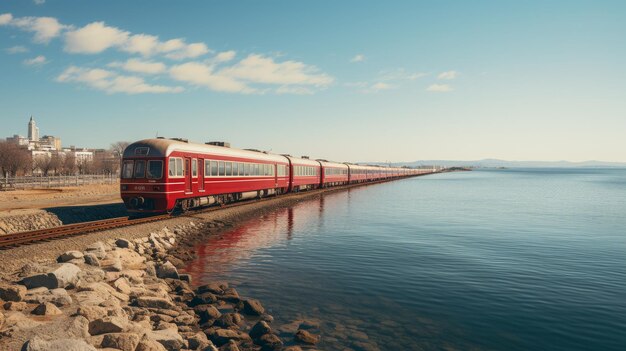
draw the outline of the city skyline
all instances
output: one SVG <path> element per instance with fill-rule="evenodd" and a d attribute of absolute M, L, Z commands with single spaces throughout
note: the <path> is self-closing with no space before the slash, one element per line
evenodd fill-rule
<path fill-rule="evenodd" d="M 376 4 L 319 2 L 314 5 L 277 2 L 272 4 L 191 2 L 177 8 L 163 3 L 86 2 L 75 4 L 48 2 L 9 1 L 0 5 L 0 73 L 3 77 L 0 110 L 3 138 L 23 131 L 24 119 L 34 115 L 40 128 L 49 134 L 63 136 L 64 144 L 103 149 L 117 141 L 131 141 L 158 136 L 181 137 L 197 142 L 228 141 L 236 148 L 252 148 L 347 161 L 396 162 L 431 159 L 470 160 L 493 158 L 511 160 L 626 161 L 623 131 L 626 127 L 626 73 L 622 66 L 626 53 L 620 37 L 626 30 L 626 5 L 617 1 L 505 4 L 483 0 L 469 4 L 452 1 Z"/>

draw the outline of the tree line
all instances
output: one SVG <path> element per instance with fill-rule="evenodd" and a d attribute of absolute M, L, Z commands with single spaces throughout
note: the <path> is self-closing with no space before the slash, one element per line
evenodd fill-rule
<path fill-rule="evenodd" d="M 41 176 L 58 175 L 97 174 L 119 174 L 121 159 L 124 150 L 130 143 L 121 141 L 111 144 L 109 149 L 99 152 L 94 152 L 93 159 L 76 158 L 74 154 L 70 152 L 53 152 L 49 155 L 35 155 L 34 158 L 30 151 L 13 143 L 4 141 L 0 141 L 0 171 L 3 177 L 12 176 L 43 175 Z"/>

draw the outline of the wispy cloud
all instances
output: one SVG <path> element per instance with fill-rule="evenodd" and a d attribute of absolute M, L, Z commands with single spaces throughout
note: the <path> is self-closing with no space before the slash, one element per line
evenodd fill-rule
<path fill-rule="evenodd" d="M 162 62 L 148 61 L 137 59 L 130 59 L 125 62 L 113 62 L 108 65 L 110 67 L 121 68 L 127 71 L 131 72 L 149 74 L 155 74 L 164 73 L 167 69 L 166 65 Z"/>
<path fill-rule="evenodd" d="M 31 59 L 27 59 L 23 61 L 24 64 L 30 66 L 41 66 L 47 63 L 48 62 L 45 56 L 41 55 Z"/>
<path fill-rule="evenodd" d="M 379 72 L 379 80 L 388 81 L 400 81 L 404 80 L 413 81 L 418 79 L 427 75 L 427 73 L 419 72 L 410 72 L 403 68 L 397 68 L 399 69 L 385 70 Z"/>
<path fill-rule="evenodd" d="M 37 5 L 42 5 L 47 1 L 45 0 L 33 0 L 33 2 Z"/>
<path fill-rule="evenodd" d="M 142 56 L 110 62 L 106 68 L 70 66 L 58 77 L 56 81 L 77 83 L 110 93 L 155 93 L 180 92 L 184 88 L 151 84 L 141 77 L 127 76 L 125 72 L 131 72 L 135 74 L 152 75 L 156 79 L 170 79 L 191 85 L 202 86 L 214 91 L 240 93 L 244 94 L 273 92 L 277 94 L 310 94 L 330 86 L 334 82 L 334 78 L 315 67 L 299 61 L 289 60 L 279 61 L 276 55 L 251 54 L 237 61 L 237 53 L 233 50 L 224 51 L 207 58 L 200 58 L 213 53 L 204 42 L 189 43 L 183 38 L 161 40 L 158 36 L 144 33 L 135 34 L 120 28 L 108 25 L 100 20 L 81 26 L 65 25 L 50 17 L 27 17 L 15 18 L 10 14 L 2 14 L 0 18 L 0 25 L 6 25 L 34 33 L 34 41 L 44 44 L 57 37 L 62 40 L 64 53 L 73 54 L 97 55 L 108 50 L 115 50 L 120 53 Z M 167 63 L 167 59 L 184 62 L 171 65 Z"/>
<path fill-rule="evenodd" d="M 362 54 L 357 54 L 349 61 L 354 63 L 365 61 L 366 57 Z"/>
<path fill-rule="evenodd" d="M 10 54 L 12 54 L 25 53 L 29 51 L 27 47 L 21 46 L 17 45 L 19 46 L 14 46 L 6 49 L 6 52 Z"/>
<path fill-rule="evenodd" d="M 33 40 L 37 43 L 47 43 L 52 39 L 59 36 L 63 30 L 70 27 L 60 24 L 56 18 L 48 17 L 23 17 L 15 18 L 9 13 L 0 15 L 0 25 L 6 25 L 15 27 L 25 31 L 34 33 Z"/>
<path fill-rule="evenodd" d="M 438 79 L 443 80 L 451 80 L 456 79 L 459 73 L 457 71 L 451 70 L 453 71 L 448 71 L 440 73 L 437 77 Z"/>
<path fill-rule="evenodd" d="M 450 85 L 446 84 L 432 84 L 426 89 L 427 91 L 436 92 L 440 92 L 444 93 L 447 92 L 451 92 L 453 89 Z"/>
<path fill-rule="evenodd" d="M 110 94 L 117 93 L 137 94 L 144 93 L 177 93 L 181 92 L 185 89 L 179 86 L 171 87 L 173 86 L 153 85 L 145 82 L 144 78 L 133 76 L 129 76 L 121 75 L 111 71 L 102 69 L 94 69 L 82 68 L 74 66 L 69 66 L 62 74 L 58 76 L 56 80 L 63 83 L 72 82 L 77 82 L 85 84 L 90 87 L 99 90 L 104 91 Z"/>

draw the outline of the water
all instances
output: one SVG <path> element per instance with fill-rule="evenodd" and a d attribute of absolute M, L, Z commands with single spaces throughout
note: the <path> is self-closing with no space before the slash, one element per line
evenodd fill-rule
<path fill-rule="evenodd" d="M 212 239 L 198 248 L 201 257 L 187 267 L 197 283 L 218 279 L 233 282 L 241 295 L 259 298 L 276 318 L 275 326 L 302 318 L 321 321 L 322 341 L 318 348 L 326 350 L 441 350 L 622 350 L 626 349 L 626 169 L 515 169 L 440 174 L 363 187 L 323 196 L 248 222 L 219 238 Z"/>

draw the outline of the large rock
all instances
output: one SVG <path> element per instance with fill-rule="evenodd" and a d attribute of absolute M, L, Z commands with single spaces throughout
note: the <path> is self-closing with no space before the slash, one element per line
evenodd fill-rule
<path fill-rule="evenodd" d="M 242 324 L 243 320 L 242 316 L 240 314 L 236 313 L 225 313 L 214 322 L 214 325 L 217 326 L 225 328 L 240 326 Z"/>
<path fill-rule="evenodd" d="M 0 299 L 6 301 L 14 301 L 18 302 L 23 300 L 25 296 L 27 291 L 26 287 L 19 285 L 2 284 L 0 287 Z"/>
<path fill-rule="evenodd" d="M 174 304 L 169 300 L 165 298 L 146 296 L 141 296 L 136 299 L 136 305 L 140 307 L 151 308 L 159 308 L 166 309 L 174 307 Z"/>
<path fill-rule="evenodd" d="M 271 329 L 267 322 L 263 321 L 258 321 L 252 328 L 249 333 L 249 334 L 253 339 L 257 339 L 266 334 L 270 333 Z"/>
<path fill-rule="evenodd" d="M 157 277 L 160 278 L 166 278 L 179 279 L 179 275 L 177 270 L 176 267 L 170 262 L 168 261 L 164 263 L 157 266 L 156 269 Z"/>
<path fill-rule="evenodd" d="M 319 341 L 319 337 L 310 333 L 310 332 L 301 329 L 296 332 L 295 336 L 295 340 L 306 344 L 314 345 L 318 343 Z"/>
<path fill-rule="evenodd" d="M 57 308 L 54 304 L 50 303 L 43 303 L 39 305 L 30 313 L 37 315 L 50 316 L 59 315 L 63 313 L 62 311 Z"/>
<path fill-rule="evenodd" d="M 211 343 L 203 332 L 198 332 L 188 338 L 188 343 L 189 349 L 196 350 L 204 350 L 210 346 L 214 345 Z"/>
<path fill-rule="evenodd" d="M 197 287 L 197 291 L 199 294 L 207 292 L 220 295 L 224 293 L 224 289 L 228 288 L 228 284 L 221 282 L 213 282 Z"/>
<path fill-rule="evenodd" d="M 77 314 L 84 317 L 89 321 L 94 321 L 103 317 L 107 315 L 107 311 L 104 307 L 96 306 L 92 306 L 86 305 L 78 308 Z"/>
<path fill-rule="evenodd" d="M 165 347 L 160 343 L 154 340 L 146 339 L 140 341 L 135 351 L 167 351 Z"/>
<path fill-rule="evenodd" d="M 198 316 L 200 320 L 200 324 L 201 324 L 218 319 L 221 315 L 220 311 L 215 307 L 211 305 L 199 305 L 195 307 L 194 306 L 194 310 Z"/>
<path fill-rule="evenodd" d="M 267 351 L 281 350 L 283 346 L 283 342 L 281 340 L 278 336 L 274 334 L 269 333 L 262 336 L 257 340 L 257 345 L 258 343 L 261 347 L 262 345 L 262 350 Z"/>
<path fill-rule="evenodd" d="M 243 309 L 244 313 L 251 315 L 255 315 L 257 316 L 262 315 L 265 311 L 264 307 L 262 305 L 259 300 L 253 299 L 248 299 L 243 301 L 244 308 Z"/>
<path fill-rule="evenodd" d="M 43 274 L 37 274 L 23 279 L 22 283 L 29 289 L 40 287 L 45 287 L 51 289 L 67 287 L 76 283 L 80 272 L 80 268 L 73 264 L 69 263 L 65 263 L 51 273 Z"/>
<path fill-rule="evenodd" d="M 129 323 L 127 319 L 120 317 L 105 317 L 94 320 L 89 323 L 89 333 L 92 335 L 97 335 L 111 333 L 120 333 L 127 330 Z"/>
<path fill-rule="evenodd" d="M 106 258 L 107 250 L 106 245 L 99 241 L 97 242 L 92 244 L 87 247 L 86 252 L 87 252 L 94 254 L 98 259 L 102 259 Z"/>
<path fill-rule="evenodd" d="M 140 339 L 139 335 L 132 333 L 112 333 L 108 334 L 105 334 L 102 342 L 101 346 L 104 347 L 112 348 L 124 351 L 135 351 L 139 343 Z"/>
<path fill-rule="evenodd" d="M 250 336 L 244 332 L 238 330 L 228 329 L 213 329 L 208 331 L 207 335 L 212 342 L 217 346 L 221 346 L 227 343 L 231 340 L 238 342 L 243 341 L 251 340 Z"/>
<path fill-rule="evenodd" d="M 115 241 L 116 246 L 122 248 L 127 248 L 131 247 L 132 243 L 128 240 L 120 238 Z"/>
<path fill-rule="evenodd" d="M 46 341 L 38 336 L 35 337 L 26 342 L 22 347 L 22 351 L 50 351 L 54 350 L 73 351 L 96 351 L 96 348 L 90 345 L 83 340 L 77 339 L 63 339 L 50 341 Z"/>
<path fill-rule="evenodd" d="M 78 251 L 67 251 L 59 256 L 57 260 L 59 262 L 67 262 L 76 259 L 82 259 L 84 255 L 83 254 L 82 252 Z"/>
<path fill-rule="evenodd" d="M 61 288 L 53 289 L 49 290 L 44 288 L 39 292 L 32 291 L 34 293 L 28 293 L 26 297 L 26 301 L 30 303 L 52 303 L 58 306 L 66 306 L 72 304 L 73 301 L 67 290 Z"/>
<path fill-rule="evenodd" d="M 84 256 L 84 260 L 86 264 L 98 267 L 100 267 L 100 263 L 98 258 L 95 254 L 91 253 L 86 253 Z"/>
<path fill-rule="evenodd" d="M 184 345 L 184 341 L 181 335 L 174 329 L 168 329 L 165 329 L 153 331 L 149 331 L 146 333 L 146 337 L 151 340 L 159 342 L 162 345 L 169 351 L 180 350 Z"/>

